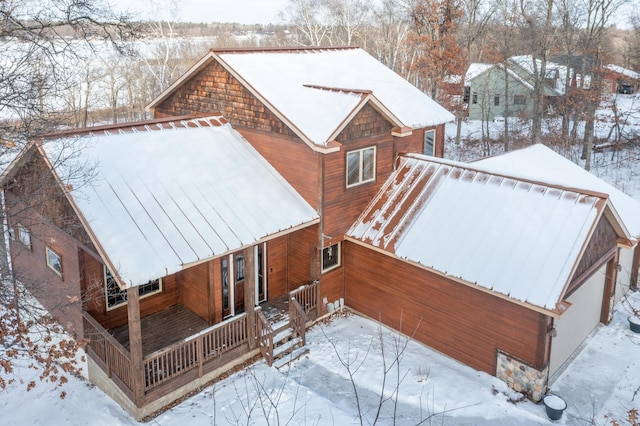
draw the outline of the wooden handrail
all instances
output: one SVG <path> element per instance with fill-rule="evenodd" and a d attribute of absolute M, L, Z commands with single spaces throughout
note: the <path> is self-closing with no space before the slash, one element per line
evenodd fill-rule
<path fill-rule="evenodd" d="M 203 367 L 205 363 L 247 342 L 248 336 L 248 327 L 253 325 L 247 324 L 247 315 L 243 314 L 208 328 L 184 340 L 145 356 L 143 360 L 143 366 L 145 377 L 145 392 L 193 369 L 198 369 L 198 377 L 202 377 L 204 371 Z"/>
<path fill-rule="evenodd" d="M 257 310 L 256 313 L 258 331 L 257 335 L 261 352 L 266 361 L 269 366 L 273 365 L 274 356 L 273 349 L 273 342 L 274 332 L 271 325 L 261 310 Z"/>
<path fill-rule="evenodd" d="M 121 386 L 125 386 L 125 390 L 131 392 L 133 389 L 133 369 L 130 352 L 122 345 L 87 312 L 83 312 L 83 319 L 85 322 L 85 329 L 84 336 L 90 340 L 88 346 L 92 353 L 102 361 L 108 377 L 111 378 L 113 374 L 120 380 Z M 93 339 L 90 330 L 100 336 L 102 343 Z"/>
<path fill-rule="evenodd" d="M 290 310 L 289 317 L 290 325 L 293 329 L 301 338 L 303 347 L 306 343 L 306 322 L 310 319 L 300 304 L 295 297 L 291 297 L 289 302 L 289 306 Z"/>
<path fill-rule="evenodd" d="M 315 311 L 317 316 L 317 299 L 319 282 L 317 281 L 311 282 L 313 283 L 303 285 L 289 293 L 289 298 L 295 298 L 298 302 L 304 311 L 304 312 L 308 314 Z"/>
<path fill-rule="evenodd" d="M 109 344 L 114 346 L 121 352 L 130 360 L 130 355 L 128 350 L 114 337 L 96 320 L 86 311 L 83 314 L 83 318 L 100 334 Z M 85 332 L 85 337 L 87 337 L 86 334 Z"/>

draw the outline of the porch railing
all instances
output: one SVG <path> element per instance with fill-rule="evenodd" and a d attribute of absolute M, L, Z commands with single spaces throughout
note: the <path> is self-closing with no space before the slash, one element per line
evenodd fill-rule
<path fill-rule="evenodd" d="M 308 315 L 309 319 L 313 319 L 317 318 L 318 290 L 319 284 L 318 280 L 302 286 L 294 290 L 289 293 L 289 300 L 295 298 L 305 313 Z"/>
<path fill-rule="evenodd" d="M 88 340 L 87 351 L 119 388 L 131 396 L 134 386 L 132 362 L 129 351 L 123 346 L 112 336 L 87 312 L 83 312 L 84 337 Z"/>
<path fill-rule="evenodd" d="M 215 358 L 248 342 L 247 327 L 247 314 L 242 314 L 230 320 L 213 326 L 183 341 L 144 357 L 143 364 L 143 369 L 145 377 L 145 392 L 178 377 L 191 370 L 198 369 L 198 377 L 202 377 L 204 365 Z"/>
<path fill-rule="evenodd" d="M 301 339 L 303 347 L 306 343 L 306 323 L 309 319 L 309 318 L 296 298 L 291 296 L 289 302 L 289 317 L 290 325 L 293 330 Z"/>
<path fill-rule="evenodd" d="M 273 341 L 274 335 L 274 330 L 263 313 L 259 308 L 256 312 L 257 334 L 259 347 L 262 355 L 270 367 L 273 363 L 274 355 L 274 345 Z"/>

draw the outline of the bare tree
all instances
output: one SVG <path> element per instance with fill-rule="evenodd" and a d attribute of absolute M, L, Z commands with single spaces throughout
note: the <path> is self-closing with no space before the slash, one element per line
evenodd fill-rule
<path fill-rule="evenodd" d="M 525 23 L 525 27 L 529 36 L 531 41 L 533 86 L 533 104 L 531 138 L 531 144 L 541 143 L 542 134 L 542 122 L 545 111 L 545 94 L 547 62 L 553 42 L 553 36 L 554 0 L 540 0 L 530 1 L 520 0 L 520 12 Z"/>
<path fill-rule="evenodd" d="M 582 44 L 583 54 L 593 57 L 593 64 L 590 83 L 585 102 L 585 109 L 586 121 L 582 157 L 585 161 L 585 169 L 590 171 L 594 139 L 596 111 L 601 99 L 603 75 L 602 71 L 603 45 L 606 28 L 613 14 L 626 0 L 588 0 L 586 6 Z"/>
<path fill-rule="evenodd" d="M 6 150 L 24 145 L 34 135 L 55 130 L 60 124 L 68 123 L 60 97 L 71 82 L 66 77 L 65 65 L 69 58 L 81 58 L 92 52 L 97 44 L 107 42 L 120 52 L 124 51 L 121 41 L 128 39 L 135 31 L 126 16 L 115 16 L 101 0 L 70 1 L 62 0 L 5 0 L 0 3 L 0 47 L 4 55 L 0 62 L 0 138 L 3 147 L 0 159 L 6 161 Z M 14 360 L 24 356 L 34 357 L 41 365 L 40 379 L 62 383 L 61 371 L 70 372 L 72 367 L 66 360 L 71 358 L 77 346 L 65 337 L 57 340 L 60 329 L 24 291 L 21 285 L 22 278 L 12 273 L 6 251 L 6 237 L 20 239 L 25 248 L 30 236 L 19 228 L 9 228 L 10 234 L 0 233 L 0 354 L 0 387 L 5 386 L 11 374 Z M 23 187 L 22 196 L 9 201 L 2 193 L 3 208 L 0 219 L 6 228 L 4 203 L 16 201 L 26 207 L 14 211 L 25 213 L 24 223 L 31 219 L 25 212 L 34 210 L 42 200 L 47 200 L 48 214 L 57 210 L 63 200 L 51 185 L 51 180 L 39 179 L 42 168 L 34 163 L 32 178 L 28 179 L 30 188 Z M 73 224 L 66 215 L 51 217 L 47 215 L 51 222 L 72 232 Z M 56 305 L 81 303 L 81 299 L 72 297 Z M 46 283 L 29 283 L 44 290 L 52 291 Z"/>

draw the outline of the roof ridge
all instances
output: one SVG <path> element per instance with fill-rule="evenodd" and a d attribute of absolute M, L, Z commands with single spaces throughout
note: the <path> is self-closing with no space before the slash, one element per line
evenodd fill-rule
<path fill-rule="evenodd" d="M 357 89 L 343 88 L 327 86 L 311 84 L 303 84 L 303 87 L 311 88 L 316 89 L 335 92 L 339 92 L 354 93 L 364 95 L 372 94 L 373 92 L 372 90 L 364 89 Z"/>
<path fill-rule="evenodd" d="M 209 49 L 210 52 L 217 53 L 272 53 L 299 52 L 303 53 L 311 51 L 329 51 L 342 50 L 359 49 L 359 46 L 351 45 L 344 46 L 312 46 L 290 47 L 247 47 L 225 48 L 213 48 Z"/>
<path fill-rule="evenodd" d="M 40 137 L 43 139 L 52 139 L 69 136 L 78 136 L 96 134 L 130 133 L 144 131 L 154 131 L 181 128 L 210 127 L 217 127 L 226 124 L 227 120 L 218 112 L 205 113 L 189 115 L 173 116 L 134 122 L 128 122 L 104 125 L 73 129 L 68 129 L 45 134 Z"/>
<path fill-rule="evenodd" d="M 469 171 L 486 174 L 498 177 L 511 179 L 516 181 L 543 186 L 548 188 L 557 189 L 584 195 L 592 196 L 604 199 L 609 199 L 609 194 L 582 188 L 571 187 L 539 180 L 528 178 L 492 171 L 490 168 L 473 166 L 468 163 L 427 156 L 422 154 L 408 153 L 402 153 L 400 157 L 412 158 L 418 160 L 456 167 Z"/>

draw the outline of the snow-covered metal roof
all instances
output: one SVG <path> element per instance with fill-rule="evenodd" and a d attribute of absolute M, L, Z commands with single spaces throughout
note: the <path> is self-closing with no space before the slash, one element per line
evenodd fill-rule
<path fill-rule="evenodd" d="M 219 116 L 202 118 L 98 132 L 81 136 L 60 138 L 43 143 L 44 150 L 63 181 L 71 170 L 90 164 L 95 177 L 82 185 L 75 185 L 71 192 L 72 198 L 102 250 L 118 273 L 124 285 L 135 286 L 180 270 L 187 265 L 253 244 L 274 234 L 318 221 L 318 214 L 259 154 L 247 141 Z M 57 166 L 57 158 L 67 158 Z"/>
<path fill-rule="evenodd" d="M 612 71 L 630 78 L 636 80 L 640 80 L 640 73 L 634 71 L 614 64 L 609 64 L 604 67 Z"/>
<path fill-rule="evenodd" d="M 163 100 L 184 81 L 202 69 L 209 61 L 217 60 L 296 131 L 316 146 L 326 147 L 342 124 L 366 101 L 371 100 L 401 126 L 417 128 L 454 121 L 452 114 L 406 80 L 359 48 L 308 48 L 304 49 L 214 49 L 179 80 L 149 104 L 147 108 L 152 109 Z"/>
<path fill-rule="evenodd" d="M 552 184 L 568 186 L 581 189 L 600 192 L 608 195 L 612 204 L 630 235 L 636 238 L 640 237 L 640 203 L 626 194 L 549 148 L 541 144 L 536 145 L 477 161 L 474 166 L 490 168 L 496 172 L 526 179 L 540 180 Z"/>
<path fill-rule="evenodd" d="M 599 218 L 608 204 L 604 194 L 581 192 L 501 175 L 466 164 L 412 154 L 401 157 L 399 166 L 363 214 L 347 233 L 347 237 L 375 247 L 398 257 L 434 270 L 445 275 L 525 303 L 550 311 L 555 310 Z"/>

